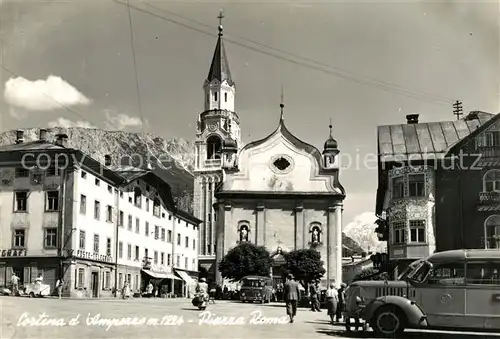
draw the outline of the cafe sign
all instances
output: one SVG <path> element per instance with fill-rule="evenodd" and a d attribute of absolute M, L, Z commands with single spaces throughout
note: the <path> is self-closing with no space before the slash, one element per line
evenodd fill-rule
<path fill-rule="evenodd" d="M 22 257 L 26 256 L 27 251 L 24 249 L 3 249 L 5 250 L 1 250 L 1 257 Z"/>
<path fill-rule="evenodd" d="M 113 261 L 111 256 L 99 254 L 98 253 L 88 252 L 81 250 L 69 250 L 69 255 L 75 257 L 79 258 L 92 260 L 106 262 L 112 263 Z"/>

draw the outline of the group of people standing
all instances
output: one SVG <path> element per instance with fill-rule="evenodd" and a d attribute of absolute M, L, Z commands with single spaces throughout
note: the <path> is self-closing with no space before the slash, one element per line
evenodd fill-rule
<path fill-rule="evenodd" d="M 342 313 L 345 307 L 345 290 L 347 286 L 346 284 L 342 283 L 340 289 L 335 288 L 335 282 L 334 280 L 326 291 L 326 303 L 329 316 L 332 324 L 336 322 L 340 322 L 342 317 Z M 286 282 L 284 285 L 284 300 L 286 304 L 286 310 L 291 322 L 292 324 L 296 315 L 298 302 L 300 298 L 300 291 L 299 282 L 295 281 L 292 275 L 290 273 L 286 278 Z M 311 311 L 316 312 L 321 312 L 320 303 L 320 297 L 319 280 L 315 280 L 309 287 L 309 290 L 311 306 Z"/>

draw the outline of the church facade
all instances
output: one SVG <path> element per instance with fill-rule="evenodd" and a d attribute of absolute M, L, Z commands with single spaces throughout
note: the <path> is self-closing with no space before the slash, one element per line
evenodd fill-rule
<path fill-rule="evenodd" d="M 213 274 L 218 285 L 223 282 L 216 265 L 231 248 L 243 242 L 250 242 L 267 248 L 276 260 L 272 272 L 276 280 L 281 280 L 282 253 L 297 249 L 314 248 L 320 252 L 326 271 L 324 284 L 335 279 L 338 286 L 342 281 L 342 214 L 345 191 L 339 181 L 338 150 L 337 143 L 330 134 L 322 152 L 315 147 L 300 140 L 287 129 L 283 117 L 284 104 L 281 104 L 281 117 L 275 130 L 264 139 L 252 142 L 242 148 L 239 116 L 235 111 L 235 84 L 232 79 L 223 40 L 223 29 L 220 24 L 217 43 L 207 79 L 204 84 L 204 110 L 199 116 L 197 125 L 196 146 L 194 208 L 195 216 L 204 222 L 200 225 L 199 264 Z"/>

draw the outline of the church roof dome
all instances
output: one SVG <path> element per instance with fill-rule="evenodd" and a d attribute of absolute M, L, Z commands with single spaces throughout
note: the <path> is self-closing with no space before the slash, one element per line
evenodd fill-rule
<path fill-rule="evenodd" d="M 324 150 L 337 150 L 338 146 L 338 144 L 336 140 L 331 136 L 326 140 L 326 142 L 324 144 Z"/>

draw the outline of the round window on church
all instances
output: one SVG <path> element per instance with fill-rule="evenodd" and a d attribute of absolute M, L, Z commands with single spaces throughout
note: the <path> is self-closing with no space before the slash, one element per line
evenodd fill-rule
<path fill-rule="evenodd" d="M 290 172 L 293 168 L 293 162 L 292 158 L 287 155 L 276 155 L 271 159 L 270 164 L 273 171 L 279 174 L 285 174 Z"/>
<path fill-rule="evenodd" d="M 281 157 L 274 161 L 273 165 L 278 169 L 281 171 L 284 171 L 291 165 L 289 161 L 286 159 L 282 157 Z"/>

